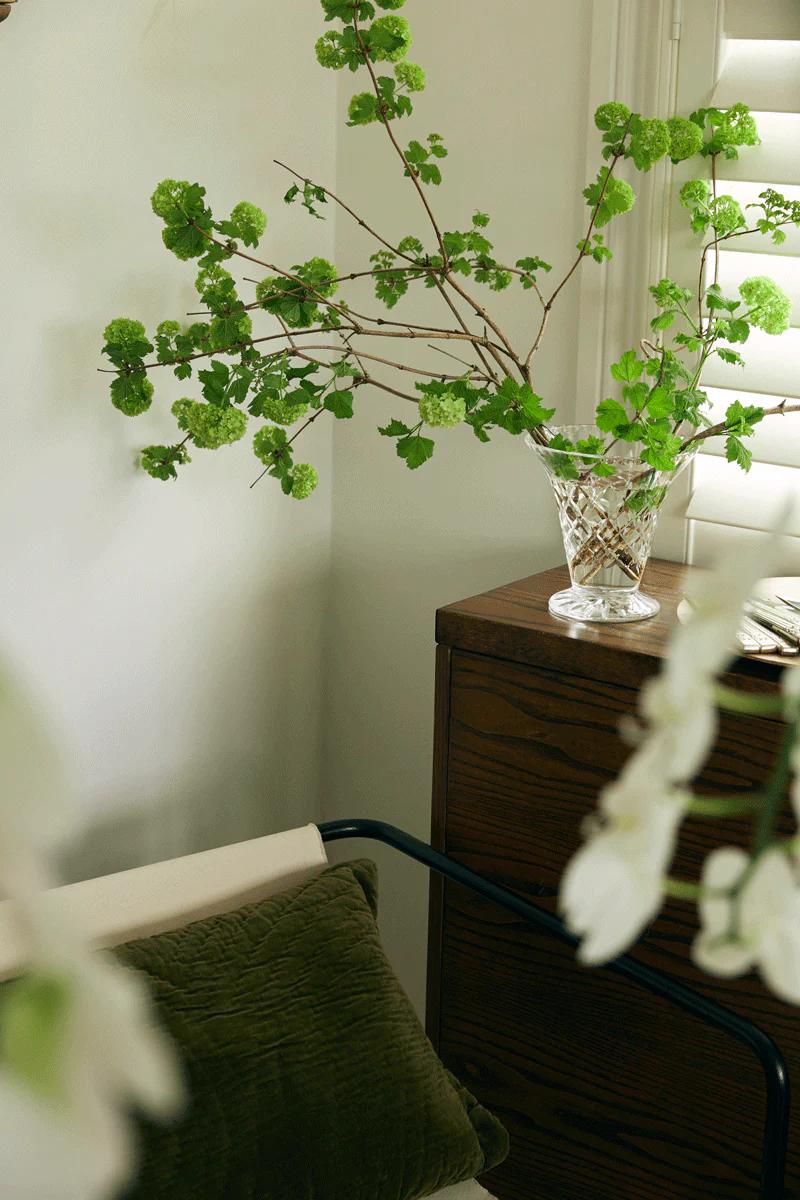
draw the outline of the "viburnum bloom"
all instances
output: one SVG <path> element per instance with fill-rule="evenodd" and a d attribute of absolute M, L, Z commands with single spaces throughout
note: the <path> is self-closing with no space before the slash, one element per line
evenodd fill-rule
<path fill-rule="evenodd" d="M 739 847 L 722 847 L 709 854 L 704 865 L 702 880 L 703 890 L 699 905 L 702 929 L 693 946 L 693 959 L 698 966 L 712 974 L 734 978 L 756 967 L 769 989 L 788 1003 L 800 1003 L 800 894 L 796 865 L 782 849 L 772 847 L 757 858 L 750 874 L 744 877 L 751 860 Z"/>

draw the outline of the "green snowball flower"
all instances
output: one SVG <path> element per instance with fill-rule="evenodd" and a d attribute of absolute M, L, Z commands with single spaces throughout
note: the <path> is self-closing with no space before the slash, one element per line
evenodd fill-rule
<path fill-rule="evenodd" d="M 631 185 L 626 181 L 612 176 L 607 182 L 604 194 L 604 204 L 610 211 L 609 220 L 614 216 L 631 210 L 636 200 L 636 195 Z M 598 227 L 608 221 L 597 220 Z"/>
<path fill-rule="evenodd" d="M 157 325 L 156 333 L 161 336 L 167 338 L 172 338 L 181 333 L 181 327 L 178 321 L 170 320 L 164 320 Z"/>
<path fill-rule="evenodd" d="M 318 39 L 315 45 L 315 52 L 317 60 L 322 67 L 336 70 L 341 69 L 347 64 L 347 59 L 341 47 L 340 35 L 333 30 L 327 32 Z"/>
<path fill-rule="evenodd" d="M 595 126 L 602 131 L 606 131 L 616 126 L 625 124 L 630 119 L 631 111 L 624 103 L 611 101 L 600 105 L 596 110 L 594 116 Z"/>
<path fill-rule="evenodd" d="M 190 186 L 188 181 L 178 181 L 171 179 L 165 179 L 157 185 L 151 197 L 151 204 L 153 212 L 167 223 L 174 223 L 184 219 L 182 205 L 186 190 Z"/>
<path fill-rule="evenodd" d="M 336 267 L 328 260 L 321 257 L 313 257 L 295 269 L 296 274 L 319 294 L 326 298 L 330 298 L 338 291 L 337 272 Z"/>
<path fill-rule="evenodd" d="M 257 431 L 253 439 L 253 449 L 257 458 L 266 466 L 272 466 L 287 446 L 288 440 L 284 430 L 275 426 L 265 426 Z"/>
<path fill-rule="evenodd" d="M 703 145 L 703 133 L 701 128 L 694 122 L 682 117 L 674 116 L 667 121 L 670 138 L 670 157 L 676 162 L 683 161 L 700 152 Z"/>
<path fill-rule="evenodd" d="M 772 279 L 762 276 L 746 278 L 741 284 L 739 289 L 741 297 L 750 308 L 749 320 L 768 334 L 779 335 L 786 331 L 790 326 L 791 300 Z"/>
<path fill-rule="evenodd" d="M 374 0 L 380 8 L 387 10 L 389 9 L 396 10 L 404 6 L 406 0 Z"/>
<path fill-rule="evenodd" d="M 679 200 L 682 206 L 690 208 L 707 205 L 711 199 L 712 191 L 710 183 L 703 179 L 688 180 L 679 190 Z"/>
<path fill-rule="evenodd" d="M 172 411 L 178 422 L 180 428 L 190 433 L 196 445 L 200 448 L 216 449 L 224 445 L 236 442 L 245 435 L 247 423 L 247 414 L 234 407 L 225 408 L 183 397 L 173 404 Z"/>
<path fill-rule="evenodd" d="M 464 400 L 456 396 L 451 392 L 445 392 L 440 395 L 426 394 L 419 400 L 419 411 L 421 419 L 429 426 L 436 427 L 451 428 L 462 422 L 466 415 L 466 405 Z"/>
<path fill-rule="evenodd" d="M 746 223 L 745 216 L 739 203 L 730 195 L 721 195 L 711 203 L 711 223 L 718 236 L 725 236 L 737 230 L 745 227 Z"/>
<path fill-rule="evenodd" d="M 131 417 L 139 415 L 147 410 L 151 404 L 154 390 L 153 385 L 142 371 L 128 374 L 124 373 L 119 375 L 112 381 L 110 390 L 112 403 L 122 413 Z"/>
<path fill-rule="evenodd" d="M 291 494 L 292 498 L 299 500 L 309 497 L 318 485 L 318 473 L 312 465 L 305 463 L 299 463 L 293 468 Z"/>
<path fill-rule="evenodd" d="M 261 414 L 279 425 L 286 426 L 292 425 L 307 413 L 309 406 L 306 401 L 293 401 L 289 396 L 268 398 L 261 401 Z"/>
<path fill-rule="evenodd" d="M 422 92 L 426 85 L 426 76 L 422 67 L 416 64 L 407 61 L 403 61 L 396 64 L 394 71 L 398 83 L 406 87 L 409 92 Z"/>
<path fill-rule="evenodd" d="M 630 148 L 631 156 L 637 168 L 643 171 L 649 170 L 656 162 L 669 153 L 670 149 L 670 132 L 666 122 L 660 119 L 642 119 L 637 123 L 631 138 Z"/>
<path fill-rule="evenodd" d="M 718 134 L 728 145 L 757 145 L 760 141 L 756 123 L 748 106 L 742 103 L 736 103 L 726 111 L 718 128 Z"/>
<path fill-rule="evenodd" d="M 396 15 L 388 15 L 376 19 L 366 32 L 370 56 L 373 61 L 383 61 L 396 62 L 405 57 L 412 43 L 410 27 L 406 19 Z"/>
<path fill-rule="evenodd" d="M 255 246 L 263 235 L 266 229 L 267 217 L 263 210 L 256 205 L 248 201 L 241 201 L 233 209 L 230 216 L 230 224 L 238 229 L 236 235 L 249 246 Z"/>
<path fill-rule="evenodd" d="M 144 325 L 138 320 L 126 318 L 113 319 L 105 328 L 104 333 L 106 344 L 114 359 L 124 363 L 129 362 L 133 363 L 141 361 L 144 356 L 152 351 L 153 347 L 148 339 Z"/>

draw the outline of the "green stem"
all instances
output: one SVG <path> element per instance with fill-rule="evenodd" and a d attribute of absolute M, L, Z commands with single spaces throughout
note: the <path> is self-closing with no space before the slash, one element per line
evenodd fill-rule
<path fill-rule="evenodd" d="M 758 813 L 754 832 L 752 849 L 754 860 L 770 846 L 776 821 L 785 797 L 791 758 L 797 738 L 800 719 L 795 717 L 786 727 L 780 749 L 764 793 L 763 802 Z"/>
<path fill-rule="evenodd" d="M 689 901 L 695 901 L 701 897 L 703 890 L 700 884 L 682 880 L 666 877 L 663 882 L 663 888 L 665 895 L 677 899 Z"/>
<path fill-rule="evenodd" d="M 717 707 L 728 712 L 743 713 L 748 715 L 779 716 L 783 714 L 785 701 L 782 696 L 766 695 L 758 695 L 741 691 L 718 683 L 714 689 L 714 699 Z"/>
<path fill-rule="evenodd" d="M 755 793 L 740 796 L 722 797 L 694 797 L 688 805 L 687 812 L 688 816 L 709 817 L 731 817 L 749 814 L 758 811 L 765 797 L 760 793 Z"/>

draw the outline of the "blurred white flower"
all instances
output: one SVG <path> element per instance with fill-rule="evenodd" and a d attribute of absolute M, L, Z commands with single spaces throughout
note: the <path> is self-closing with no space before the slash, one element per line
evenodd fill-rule
<path fill-rule="evenodd" d="M 8 986 L 0 999 L 0 1175 L 2 1194 L 18 1200 L 109 1200 L 128 1179 L 136 1162 L 130 1111 L 136 1107 L 158 1119 L 180 1111 L 183 1083 L 169 1041 L 153 1024 L 147 991 L 140 977 L 108 956 L 93 954 L 64 920 L 56 893 L 45 891 L 51 884 L 46 851 L 69 830 L 71 813 L 64 802 L 60 760 L 27 693 L 0 671 L 0 890 L 10 905 L 25 948 L 28 973 Z"/>
<path fill-rule="evenodd" d="M 629 947 L 659 910 L 663 901 L 664 876 L 673 856 L 677 830 L 685 810 L 686 798 L 680 792 L 643 793 L 638 783 L 636 766 L 625 781 L 621 780 L 604 792 L 600 805 L 609 816 L 608 824 L 595 833 L 570 861 L 561 883 L 559 906 L 571 931 L 582 938 L 577 957 L 586 964 L 599 964 L 610 961 Z"/>
<path fill-rule="evenodd" d="M 697 774 L 716 735 L 718 720 L 714 696 L 715 678 L 735 656 L 735 636 L 743 606 L 757 581 L 770 570 L 777 546 L 777 534 L 740 546 L 735 553 L 727 553 L 719 569 L 700 576 L 692 589 L 690 621 L 674 629 L 660 673 L 642 687 L 639 710 L 644 722 L 635 735 L 636 747 L 615 783 L 604 789 L 598 801 L 602 819 L 589 824 L 587 841 L 571 860 L 562 879 L 560 906 L 570 930 L 582 939 L 578 954 L 585 963 L 605 963 L 627 949 L 659 911 L 664 899 L 664 877 L 672 860 L 678 829 L 691 798 L 681 789 Z M 778 534 L 787 523 L 790 507 L 780 513 L 776 523 Z"/>
<path fill-rule="evenodd" d="M 729 977 L 738 976 L 754 968 L 758 969 L 766 985 L 779 997 L 790 1003 L 800 1003 L 800 891 L 794 865 L 781 849 L 770 849 L 759 857 L 743 885 L 740 881 L 751 860 L 742 849 L 724 846 L 710 853 L 705 862 L 702 879 L 703 895 L 699 904 L 702 928 L 693 946 L 693 959 L 698 966 L 712 974 Z M 734 897 L 728 894 L 738 883 L 741 891 Z"/>

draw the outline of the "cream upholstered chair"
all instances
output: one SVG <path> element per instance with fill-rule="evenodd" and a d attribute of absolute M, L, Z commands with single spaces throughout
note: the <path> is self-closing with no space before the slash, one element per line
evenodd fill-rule
<path fill-rule="evenodd" d="M 109 948 L 131 940 L 173 930 L 205 918 L 232 911 L 275 894 L 323 870 L 329 863 L 319 828 L 313 824 L 301 828 L 57 888 L 52 895 L 71 922 L 89 939 L 95 948 Z M 24 967 L 24 955 L 8 905 L 0 904 L 0 981 L 15 977 Z M 473 1180 L 437 1191 L 435 1200 L 491 1200 L 488 1192 Z"/>

